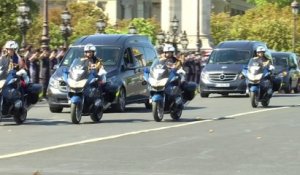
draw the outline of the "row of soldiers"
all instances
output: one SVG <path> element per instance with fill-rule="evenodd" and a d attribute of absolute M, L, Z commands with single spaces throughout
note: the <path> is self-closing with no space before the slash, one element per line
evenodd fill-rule
<path fill-rule="evenodd" d="M 61 46 L 62 47 L 52 49 L 52 50 L 48 49 L 38 48 L 34 48 L 30 45 L 23 49 L 20 49 L 20 55 L 25 61 L 30 77 L 32 83 L 39 83 L 43 85 L 43 97 L 47 98 L 46 97 L 46 92 L 48 85 L 50 77 L 54 72 L 55 71 L 55 67 L 62 59 L 67 49 Z"/>

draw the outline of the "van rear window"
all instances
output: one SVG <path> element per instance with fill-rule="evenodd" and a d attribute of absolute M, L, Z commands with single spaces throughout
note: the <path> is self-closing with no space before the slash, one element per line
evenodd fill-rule
<path fill-rule="evenodd" d="M 230 49 L 232 50 L 223 49 L 225 50 L 214 50 L 211 55 L 208 63 L 213 64 L 247 64 L 251 58 L 250 51 L 244 50 L 236 50 Z"/>

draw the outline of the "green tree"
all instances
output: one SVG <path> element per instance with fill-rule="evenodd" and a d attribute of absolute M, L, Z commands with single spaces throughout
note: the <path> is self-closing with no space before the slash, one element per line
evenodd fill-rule
<path fill-rule="evenodd" d="M 0 31 L 1 35 L 0 36 L 0 45 L 2 46 L 8 40 L 15 40 L 19 42 L 19 44 L 21 40 L 21 36 L 19 28 L 17 24 L 17 18 L 19 15 L 17 11 L 19 3 L 22 1 L 20 0 L 1 0 L 0 3 L 0 17 L 1 15 L 0 22 L 0 27 L 1 25 Z M 25 0 L 25 1 L 28 5 L 30 8 L 30 17 L 28 17 L 32 19 L 35 18 L 38 11 L 39 10 L 37 4 L 32 0 Z"/>
<path fill-rule="evenodd" d="M 224 41 L 230 39 L 240 39 L 257 40 L 261 41 L 266 42 L 269 48 L 276 50 L 292 50 L 292 41 L 293 21 L 292 23 L 293 18 L 290 7 L 286 7 L 282 8 L 279 5 L 267 3 L 267 4 L 248 10 L 244 15 L 231 17 L 227 14 L 213 14 L 211 20 L 212 35 L 214 39 L 214 44 L 218 44 L 220 41 Z M 300 44 L 298 41 L 296 44 L 296 50 L 300 52 Z"/>
<path fill-rule="evenodd" d="M 69 43 L 71 43 L 75 40 L 85 35 L 88 35 L 96 33 L 96 24 L 97 20 L 101 18 L 108 22 L 108 18 L 106 17 L 101 9 L 92 4 L 86 3 L 69 3 L 67 6 L 68 10 L 72 16 L 71 23 L 72 31 L 73 31 L 71 36 L 69 39 Z M 151 39 L 152 43 L 155 43 L 155 34 L 159 29 L 160 27 L 158 23 L 155 19 L 149 19 L 138 18 L 131 20 L 124 20 L 118 21 L 116 25 L 109 25 L 106 29 L 106 33 L 128 33 L 128 27 L 131 22 L 138 30 L 139 34 L 146 35 Z M 63 44 L 63 40 L 60 29 L 61 22 L 61 16 L 60 16 L 64 9 L 56 8 L 50 8 L 49 11 L 48 28 L 49 26 L 50 47 L 53 48 L 57 47 Z M 32 18 L 32 24 L 29 29 L 27 33 L 27 44 L 32 44 L 35 48 L 40 47 L 40 42 L 42 35 L 43 25 L 44 19 L 42 13 L 37 13 L 39 9 L 36 7 L 36 14 Z M 4 42 L 7 38 L 21 40 L 21 38 L 16 25 L 7 24 L 8 27 L 5 29 L 11 33 L 9 33 L 3 30 L 2 33 L 5 33 L 6 38 L 2 40 Z M 13 16 L 10 18 L 14 20 L 14 24 L 16 23 L 16 19 L 17 14 L 15 12 Z M 9 0 L 0 1 L 0 7 L 2 7 L 1 4 L 5 1 L 10 2 Z M 21 0 L 13 0 L 12 2 L 19 2 Z M 10 5 L 16 7 L 15 3 Z M 2 19 L 1 17 L 0 23 Z M 0 39 L 1 42 L 1 36 Z"/>
<path fill-rule="evenodd" d="M 264 5 L 268 4 L 266 3 L 271 3 L 279 5 L 281 7 L 290 6 L 290 5 L 292 1 L 293 0 L 246 0 L 249 2 L 259 6 Z"/>
<path fill-rule="evenodd" d="M 160 27 L 157 21 L 153 18 L 146 19 L 142 18 L 135 18 L 131 20 L 123 20 L 118 22 L 116 26 L 109 26 L 107 30 L 106 29 L 106 33 L 121 33 L 125 34 L 128 33 L 128 28 L 131 23 L 135 26 L 139 35 L 145 35 L 149 37 L 150 41 L 154 44 L 156 41 L 156 33 L 159 29 Z"/>

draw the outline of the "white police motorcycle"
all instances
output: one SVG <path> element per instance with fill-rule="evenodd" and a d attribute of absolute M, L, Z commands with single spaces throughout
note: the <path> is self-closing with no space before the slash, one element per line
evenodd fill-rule
<path fill-rule="evenodd" d="M 70 100 L 71 106 L 71 119 L 73 124 L 79 124 L 81 120 L 82 115 L 90 115 L 91 120 L 95 122 L 99 122 L 103 115 L 103 91 L 100 85 L 101 81 L 105 81 L 105 75 L 99 76 L 95 69 L 89 70 L 89 61 L 86 59 L 78 58 L 73 61 L 70 67 L 69 71 L 64 70 L 64 81 L 66 82 L 68 91 L 68 96 Z"/>

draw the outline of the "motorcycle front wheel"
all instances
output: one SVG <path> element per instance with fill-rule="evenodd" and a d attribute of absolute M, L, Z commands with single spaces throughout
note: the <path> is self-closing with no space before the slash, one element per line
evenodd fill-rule
<path fill-rule="evenodd" d="M 155 121 L 159 122 L 163 119 L 164 113 L 164 108 L 162 102 L 152 102 L 152 110 L 153 116 Z"/>
<path fill-rule="evenodd" d="M 95 110 L 94 111 L 90 116 L 91 120 L 94 122 L 98 122 L 102 119 L 103 113 L 103 108 L 102 107 L 98 107 L 100 108 Z"/>
<path fill-rule="evenodd" d="M 72 103 L 71 106 L 71 117 L 72 123 L 77 124 L 79 124 L 81 120 L 82 114 L 82 107 L 83 105 L 81 103 L 77 104 Z"/>
<path fill-rule="evenodd" d="M 22 110 L 14 111 L 13 118 L 16 124 L 19 124 L 17 125 L 24 123 L 25 119 L 26 121 L 27 115 L 27 109 L 23 107 L 23 108 Z"/>
<path fill-rule="evenodd" d="M 19 124 L 17 125 L 24 123 L 25 119 L 26 121 L 27 115 L 27 107 L 26 100 L 21 102 L 20 100 L 21 104 L 22 105 L 16 105 L 20 107 L 15 108 L 17 107 L 15 105 L 13 116 L 13 118 L 16 124 Z"/>
<path fill-rule="evenodd" d="M 255 108 L 257 107 L 259 102 L 258 101 L 257 95 L 259 94 L 252 92 L 250 92 L 250 96 L 251 102 L 252 107 Z"/>
<path fill-rule="evenodd" d="M 171 109 L 170 115 L 173 120 L 179 120 L 182 114 L 182 109 L 172 108 L 174 109 Z"/>
<path fill-rule="evenodd" d="M 262 106 L 264 107 L 268 107 L 270 100 L 271 99 L 265 99 L 261 101 Z"/>

